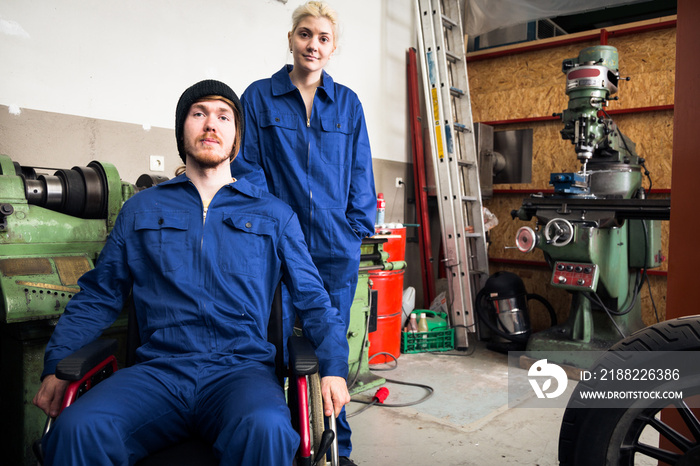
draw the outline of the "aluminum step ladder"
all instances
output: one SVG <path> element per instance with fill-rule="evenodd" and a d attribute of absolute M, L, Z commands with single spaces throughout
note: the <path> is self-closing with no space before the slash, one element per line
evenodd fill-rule
<path fill-rule="evenodd" d="M 465 55 L 464 36 L 461 25 L 460 0 L 416 0 L 418 19 L 418 41 L 432 155 L 449 293 L 448 306 L 451 324 L 455 331 L 455 346 L 459 349 L 468 348 L 468 332 L 477 332 L 473 300 L 488 277 L 487 247 L 479 179 L 478 158 L 474 135 Z"/>

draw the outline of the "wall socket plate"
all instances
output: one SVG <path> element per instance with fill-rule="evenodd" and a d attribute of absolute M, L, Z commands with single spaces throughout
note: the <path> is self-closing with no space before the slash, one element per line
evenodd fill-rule
<path fill-rule="evenodd" d="M 402 188 L 404 185 L 403 179 L 400 177 L 396 177 L 395 180 L 395 187 L 398 188 Z"/>
<path fill-rule="evenodd" d="M 152 155 L 150 157 L 150 171 L 164 171 L 164 156 Z"/>

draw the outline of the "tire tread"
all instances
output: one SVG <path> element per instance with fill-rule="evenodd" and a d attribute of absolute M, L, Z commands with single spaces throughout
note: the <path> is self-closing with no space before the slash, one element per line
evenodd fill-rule
<path fill-rule="evenodd" d="M 563 417 L 560 432 L 558 453 L 560 466 L 591 466 L 602 464 L 591 450 L 590 444 L 601 444 L 601 437 L 606 436 L 600 431 L 601 425 L 600 419 L 603 414 L 613 420 L 622 416 L 624 409 L 585 409 L 575 397 L 578 391 L 578 386 L 572 395 Z M 658 323 L 640 330 L 636 332 L 612 346 L 599 361 L 604 360 L 611 362 L 616 358 L 608 352 L 633 351 L 679 351 L 700 350 L 700 315 L 683 317 Z M 592 442 L 594 435 L 598 441 Z"/>

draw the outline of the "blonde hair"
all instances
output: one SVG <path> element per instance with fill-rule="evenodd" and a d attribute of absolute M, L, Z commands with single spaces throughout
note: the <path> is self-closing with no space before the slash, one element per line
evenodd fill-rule
<path fill-rule="evenodd" d="M 231 100 L 221 96 L 215 95 L 210 95 L 198 99 L 195 103 L 215 100 L 224 102 L 231 107 L 234 116 L 234 120 L 236 128 L 236 132 L 235 139 L 229 159 L 229 163 L 232 163 L 235 158 L 238 154 L 240 150 L 242 138 L 241 125 L 242 117 L 239 113 L 235 104 Z M 186 172 L 186 165 L 180 165 L 175 171 L 175 177 Z"/>
<path fill-rule="evenodd" d="M 292 15 L 292 29 L 289 34 L 293 34 L 301 21 L 306 17 L 311 16 L 315 18 L 324 18 L 328 19 L 332 26 L 333 40 L 335 45 L 337 41 L 338 29 L 338 24 L 337 13 L 328 4 L 323 1 L 312 0 L 296 8 Z"/>

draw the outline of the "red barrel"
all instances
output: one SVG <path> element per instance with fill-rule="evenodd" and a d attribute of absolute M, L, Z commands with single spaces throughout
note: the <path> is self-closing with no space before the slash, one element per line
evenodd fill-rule
<path fill-rule="evenodd" d="M 391 271 L 370 271 L 371 288 L 378 291 L 377 304 L 377 331 L 369 333 L 369 352 L 370 364 L 379 364 L 394 361 L 391 357 L 384 355 L 372 356 L 379 353 L 388 353 L 397 358 L 400 356 L 400 348 L 402 317 L 402 306 L 404 270 L 395 270 Z"/>
<path fill-rule="evenodd" d="M 405 260 L 406 236 L 406 227 L 401 227 L 393 228 L 387 227 L 377 228 L 377 233 L 380 235 L 389 235 L 387 242 L 383 244 L 383 250 L 389 254 L 389 258 L 388 260 L 393 262 Z"/>

